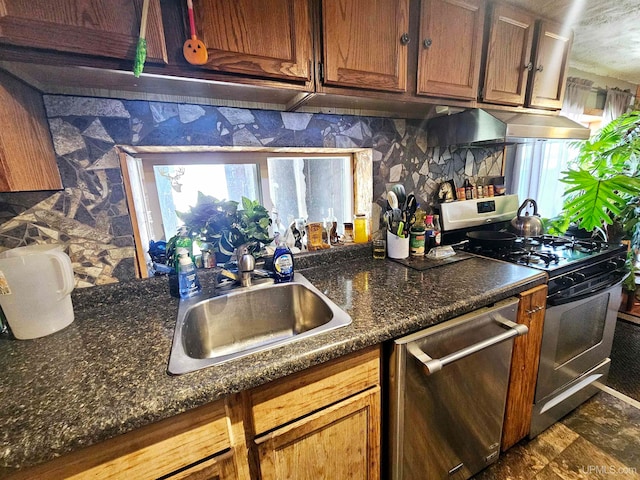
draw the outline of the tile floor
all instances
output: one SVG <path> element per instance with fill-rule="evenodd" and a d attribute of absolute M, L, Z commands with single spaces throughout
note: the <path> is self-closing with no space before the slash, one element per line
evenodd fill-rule
<path fill-rule="evenodd" d="M 550 428 L 531 441 L 525 439 L 502 455 L 497 463 L 486 469 L 476 476 L 475 480 L 520 480 L 631 479 L 640 479 L 640 403 L 611 391 L 621 398 L 602 391 Z"/>

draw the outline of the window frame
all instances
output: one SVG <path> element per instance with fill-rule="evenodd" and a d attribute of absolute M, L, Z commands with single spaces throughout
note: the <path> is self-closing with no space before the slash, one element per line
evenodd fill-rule
<path fill-rule="evenodd" d="M 136 275 L 143 278 L 148 277 L 147 262 L 149 260 L 147 251 L 150 234 L 157 238 L 155 229 L 145 235 L 141 231 L 141 225 L 153 224 L 153 218 L 157 218 L 160 213 L 157 189 L 153 172 L 153 165 L 202 164 L 256 164 L 260 180 L 258 187 L 262 203 L 270 212 L 273 207 L 269 193 L 267 158 L 275 158 L 350 157 L 352 185 L 351 191 L 353 212 L 362 212 L 371 215 L 373 183 L 372 170 L 372 149 L 362 149 L 315 148 L 311 149 L 297 148 L 274 149 L 270 148 L 259 149 L 244 147 L 220 147 L 208 149 L 200 149 L 196 147 L 130 147 L 121 147 L 120 155 L 127 202 L 131 216 L 133 231 L 134 229 Z M 145 208 L 149 208 L 153 212 L 153 216 L 149 216 L 149 212 L 144 212 L 134 201 L 134 197 L 141 197 L 133 191 L 129 170 L 135 164 L 144 172 L 144 182 L 143 187 Z M 154 193 L 153 199 L 149 198 L 150 192 Z M 160 221 L 159 230 L 164 234 Z"/>

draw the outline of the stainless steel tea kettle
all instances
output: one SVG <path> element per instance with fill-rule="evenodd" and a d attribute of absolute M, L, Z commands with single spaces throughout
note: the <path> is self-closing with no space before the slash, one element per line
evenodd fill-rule
<path fill-rule="evenodd" d="M 536 202 L 532 199 L 526 199 L 518 209 L 516 217 L 512 219 L 511 224 L 517 235 L 525 237 L 532 237 L 541 235 L 543 231 L 543 226 L 539 215 L 538 215 Z M 522 213 L 529 203 L 533 206 L 533 214 L 530 216 L 528 210 L 523 217 Z"/>

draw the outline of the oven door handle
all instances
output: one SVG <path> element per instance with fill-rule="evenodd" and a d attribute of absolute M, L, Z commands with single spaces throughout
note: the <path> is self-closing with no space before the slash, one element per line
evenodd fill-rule
<path fill-rule="evenodd" d="M 433 358 L 421 349 L 416 342 L 411 343 L 407 345 L 407 351 L 421 363 L 422 363 L 426 374 L 430 375 L 441 370 L 444 366 L 466 357 L 497 344 L 517 336 L 521 336 L 527 334 L 528 330 L 527 326 L 510 321 L 498 314 L 493 314 L 491 318 L 503 327 L 508 329 L 507 331 L 476 343 L 440 358 Z"/>
<path fill-rule="evenodd" d="M 625 281 L 629 274 L 630 273 L 626 273 L 622 279 L 615 283 L 608 283 L 603 286 L 599 286 L 577 296 L 574 296 L 555 298 L 551 295 L 547 300 L 548 306 L 559 306 L 565 304 L 582 300 L 591 297 L 595 294 L 611 289 L 615 288 L 619 286 Z"/>

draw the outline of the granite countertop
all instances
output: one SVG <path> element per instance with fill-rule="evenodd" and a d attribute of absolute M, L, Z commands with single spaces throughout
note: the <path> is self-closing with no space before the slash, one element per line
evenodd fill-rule
<path fill-rule="evenodd" d="M 391 260 L 372 260 L 368 248 L 353 248 L 345 254 L 297 260 L 298 271 L 353 318 L 351 325 L 272 350 L 258 353 L 226 363 L 179 376 L 168 375 L 167 367 L 179 301 L 170 296 L 166 277 L 75 290 L 72 296 L 75 313 L 75 321 L 62 331 L 40 339 L 21 341 L 0 337 L 0 363 L 2 370 L 0 389 L 0 476 L 15 469 L 42 463 L 64 454 L 235 393 L 273 380 L 354 351 L 392 339 L 471 311 L 546 282 L 546 275 L 538 270 L 498 261 L 475 257 L 423 271 L 413 270 Z M 204 271 L 203 282 L 211 280 Z"/>

